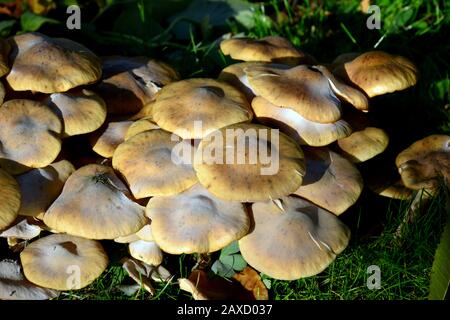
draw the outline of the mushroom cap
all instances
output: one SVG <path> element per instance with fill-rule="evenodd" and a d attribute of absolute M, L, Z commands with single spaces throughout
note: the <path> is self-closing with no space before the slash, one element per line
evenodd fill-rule
<path fill-rule="evenodd" d="M 160 265 L 163 260 L 163 254 L 159 246 L 153 241 L 138 240 L 128 244 L 130 254 L 132 257 L 145 263 L 154 266 Z"/>
<path fill-rule="evenodd" d="M 0 238 L 10 238 L 28 240 L 32 239 L 36 237 L 40 234 L 43 229 L 42 227 L 42 222 L 37 222 L 39 221 L 32 218 L 21 217 L 16 220 L 12 226 L 0 233 Z"/>
<path fill-rule="evenodd" d="M 369 181 L 368 184 L 369 189 L 370 189 L 377 194 L 384 197 L 401 200 L 405 200 L 410 199 L 413 194 L 412 190 L 406 187 L 403 183 L 401 179 L 392 182 L 390 181 Z"/>
<path fill-rule="evenodd" d="M 244 94 L 229 84 L 212 79 L 195 78 L 176 82 L 168 85 L 161 89 L 153 106 L 152 115 L 156 123 L 165 130 L 175 133 L 184 139 L 198 139 L 203 137 L 213 131 L 231 124 L 249 121 L 252 119 L 252 112 L 249 104 Z M 197 128 L 197 122 L 201 127 Z"/>
<path fill-rule="evenodd" d="M 158 125 L 153 121 L 152 117 L 145 117 L 134 122 L 128 129 L 125 136 L 125 140 L 127 140 L 136 135 L 145 131 L 153 130 L 156 129 L 160 129 Z"/>
<path fill-rule="evenodd" d="M 197 177 L 191 163 L 183 160 L 175 151 L 177 149 L 187 150 L 188 155 L 193 155 L 193 148 L 189 142 L 174 138 L 174 135 L 163 130 L 152 130 L 137 134 L 118 146 L 114 153 L 112 163 L 114 168 L 120 172 L 127 182 L 134 196 L 138 199 L 159 195 L 171 195 L 176 194 L 192 186 L 197 182 Z"/>
<path fill-rule="evenodd" d="M 268 36 L 260 39 L 240 38 L 234 38 L 223 40 L 220 44 L 221 51 L 226 55 L 230 55 L 233 59 L 247 61 L 259 61 L 285 63 L 293 64 L 308 63 L 313 63 L 314 59 L 308 55 L 297 49 L 285 38 L 278 36 Z"/>
<path fill-rule="evenodd" d="M 201 141 L 197 149 L 194 166 L 198 178 L 201 184 L 217 197 L 227 200 L 246 202 L 261 201 L 277 198 L 291 194 L 300 187 L 305 170 L 305 166 L 303 153 L 299 146 L 289 137 L 275 129 L 255 124 L 236 124 L 221 129 L 212 133 Z"/>
<path fill-rule="evenodd" d="M 108 113 L 115 114 L 126 114 L 138 112 L 143 108 L 143 106 L 154 100 L 156 93 L 165 85 L 179 79 L 178 73 L 170 66 L 162 62 L 145 57 L 132 57 L 112 56 L 103 58 L 103 80 L 97 85 L 96 90 L 103 98 L 106 102 Z"/>
<path fill-rule="evenodd" d="M 0 167 L 13 174 L 19 174 L 24 172 L 31 168 L 39 168 L 44 167 L 53 162 L 58 155 L 61 149 L 61 142 L 58 136 L 61 133 L 62 127 L 61 123 L 57 116 L 46 106 L 36 101 L 15 99 L 5 102 L 0 108 L 0 146 Z"/>
<path fill-rule="evenodd" d="M 75 87 L 92 83 L 97 81 L 101 76 L 101 62 L 92 52 L 82 45 L 71 40 L 59 38 L 51 38 L 39 33 L 24 33 L 26 34 L 16 35 L 8 40 L 12 48 L 10 56 L 12 63 L 12 67 L 10 72 L 6 78 L 10 86 L 16 91 L 24 91 L 29 90 L 46 93 L 64 92 Z"/>
<path fill-rule="evenodd" d="M 363 188 L 363 180 L 360 173 L 356 167 L 348 160 L 327 148 L 305 148 L 304 151 L 306 162 L 306 174 L 303 180 L 302 186 L 294 193 L 333 213 L 339 215 L 344 212 L 358 200 Z"/>
<path fill-rule="evenodd" d="M 19 186 L 16 180 L 4 170 L 0 169 L 0 184 L 1 188 L 0 197 L 0 230 L 7 228 L 17 218 L 21 200 L 21 195 L 20 191 Z"/>
<path fill-rule="evenodd" d="M 93 151 L 105 158 L 110 158 L 113 156 L 114 152 L 119 145 L 124 142 L 128 130 L 134 122 L 132 121 L 120 121 L 116 122 L 109 122 L 93 134 L 90 138 L 90 142 L 92 146 Z"/>
<path fill-rule="evenodd" d="M 250 61 L 251 62 L 243 62 L 232 64 L 223 69 L 219 75 L 218 79 L 222 81 L 226 82 L 232 85 L 238 89 L 246 95 L 248 101 L 253 101 L 251 100 L 256 96 L 248 80 L 245 70 L 248 67 L 256 67 L 254 66 L 263 67 L 270 67 L 284 69 L 289 69 L 290 67 L 286 65 L 279 64 L 275 64 L 266 62 Z"/>
<path fill-rule="evenodd" d="M 248 232 L 250 225 L 250 219 L 243 204 L 233 201 L 225 201 L 216 197 L 200 185 L 196 184 L 191 188 L 175 196 L 154 197 L 150 199 L 146 208 L 146 213 L 152 220 L 151 226 L 154 240 L 163 251 L 173 254 L 190 253 L 205 253 L 217 251 L 243 236 Z"/>
<path fill-rule="evenodd" d="M 59 290 L 77 290 L 87 286 L 100 276 L 106 268 L 108 264 L 108 258 L 100 243 L 96 241 L 66 234 L 54 234 L 38 239 L 30 244 L 21 252 L 20 257 L 24 273 L 26 278 L 33 283 L 43 287 Z"/>
<path fill-rule="evenodd" d="M 8 58 L 11 47 L 9 43 L 5 40 L 1 38 L 0 39 L 0 77 L 1 77 L 6 74 L 10 71 L 10 67 L 8 62 Z"/>
<path fill-rule="evenodd" d="M 63 160 L 39 169 L 34 169 L 16 177 L 18 183 L 22 194 L 22 199 L 19 214 L 25 216 L 39 217 L 45 213 L 52 203 L 60 194 L 67 179 L 75 170 L 74 166 L 67 160 Z"/>
<path fill-rule="evenodd" d="M 64 93 L 55 93 L 50 95 L 47 100 L 46 103 L 52 110 L 59 117 L 63 124 L 63 135 L 65 137 L 83 134 L 92 132 L 99 128 L 104 122 L 106 118 L 106 105 L 102 98 L 101 98 L 93 92 L 85 89 L 80 90 L 75 90 Z"/>
<path fill-rule="evenodd" d="M 323 271 L 347 246 L 350 236 L 350 230 L 337 217 L 305 200 L 293 196 L 281 198 L 281 206 L 272 201 L 253 203 L 252 208 L 255 223 L 254 230 L 240 240 L 239 245 L 242 256 L 250 265 L 259 271 L 273 278 L 283 280 L 292 280 L 315 275 Z"/>
<path fill-rule="evenodd" d="M 426 137 L 412 144 L 398 155 L 396 159 L 396 163 L 404 185 L 409 188 L 418 190 L 424 188 L 432 188 L 437 187 L 440 177 L 449 183 L 450 179 L 450 136 L 446 135 L 435 134 Z"/>
<path fill-rule="evenodd" d="M 366 127 L 364 130 L 353 132 L 350 136 L 338 140 L 337 143 L 338 144 L 340 153 L 354 163 L 358 163 L 366 161 L 383 152 L 387 148 L 389 141 L 389 137 L 385 131 L 381 129 L 373 127 Z"/>
<path fill-rule="evenodd" d="M 74 172 L 68 179 L 61 194 L 50 207 L 44 215 L 44 223 L 52 229 L 62 232 L 91 239 L 113 239 L 136 232 L 145 225 L 146 221 L 144 213 L 144 208 L 134 202 L 127 197 L 128 191 L 122 181 L 117 178 L 112 168 L 101 165 L 92 164 L 83 167 Z"/>
<path fill-rule="evenodd" d="M 0 106 L 2 105 L 5 97 L 6 91 L 5 93 L 5 89 L 2 83 L 0 81 Z"/>
<path fill-rule="evenodd" d="M 124 236 L 114 239 L 115 242 L 122 243 L 131 243 L 139 240 L 143 240 L 149 242 L 154 241 L 154 239 L 152 233 L 150 224 L 146 224 L 145 226 L 141 228 L 138 232 L 125 236 Z"/>
<path fill-rule="evenodd" d="M 370 97 L 405 89 L 416 84 L 418 77 L 418 71 L 415 65 L 407 59 L 401 56 L 393 55 L 380 51 L 371 51 L 362 54 L 352 60 L 342 63 L 332 71 L 338 76 L 361 89 Z"/>
<path fill-rule="evenodd" d="M 352 132 L 352 128 L 346 121 L 341 119 L 333 123 L 319 123 L 308 120 L 292 109 L 278 107 L 262 97 L 255 97 L 252 101 L 252 107 L 258 121 L 272 127 L 274 126 L 279 128 L 298 143 L 302 145 L 319 146 L 325 146 L 339 139 L 349 136 Z"/>
<path fill-rule="evenodd" d="M 302 65 L 286 70 L 264 67 L 247 67 L 245 70 L 250 84 L 256 94 L 263 97 L 273 104 L 278 106 L 292 109 L 308 120 L 321 123 L 330 123 L 338 121 L 341 116 L 341 103 L 334 92 L 329 81 L 318 69 L 305 65 Z"/>
<path fill-rule="evenodd" d="M 58 292 L 57 291 L 37 286 L 26 279 L 23 274 L 20 264 L 12 260 L 2 260 L 0 263 L 0 300 L 44 300 L 54 298 L 58 296 Z"/>

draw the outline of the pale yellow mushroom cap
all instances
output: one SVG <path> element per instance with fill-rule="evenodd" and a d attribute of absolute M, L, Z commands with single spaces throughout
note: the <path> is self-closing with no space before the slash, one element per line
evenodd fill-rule
<path fill-rule="evenodd" d="M 416 84 L 419 74 L 417 67 L 409 60 L 401 56 L 393 55 L 380 51 L 371 51 L 362 54 L 353 59 L 344 62 L 336 67 L 333 72 L 338 76 L 361 89 L 366 93 L 368 97 L 372 97 L 408 88 Z"/>
<path fill-rule="evenodd" d="M 17 181 L 19 184 L 22 195 L 22 199 L 19 214 L 24 216 L 41 217 L 50 206 L 55 199 L 59 196 L 67 179 L 75 170 L 74 166 L 67 160 L 63 160 L 49 165 L 43 168 L 34 169 L 16 177 Z"/>
<path fill-rule="evenodd" d="M 326 148 L 305 148 L 304 151 L 306 162 L 306 173 L 301 187 L 294 193 L 337 215 L 340 215 L 356 202 L 362 192 L 363 186 L 363 180 L 360 173 L 354 164 L 348 160 L 334 152 Z"/>
<path fill-rule="evenodd" d="M 0 260 L 0 300 L 45 300 L 57 297 L 58 293 L 57 291 L 37 286 L 26 279 L 23 274 L 21 266 L 18 262 L 11 260 Z"/>
<path fill-rule="evenodd" d="M 100 276 L 106 268 L 108 264 L 108 258 L 104 250 L 99 242 L 66 234 L 53 234 L 37 240 L 28 245 L 20 254 L 20 258 L 26 278 L 33 283 L 43 287 L 59 290 L 77 290 L 87 286 Z"/>
<path fill-rule="evenodd" d="M 104 122 L 106 118 L 106 105 L 102 98 L 91 91 L 83 89 L 81 90 L 75 90 L 64 93 L 55 93 L 50 95 L 46 102 L 46 103 L 52 110 L 59 117 L 63 124 L 63 136 L 67 137 L 77 135 L 89 133 L 94 131 L 100 127 Z"/>
<path fill-rule="evenodd" d="M 1 188 L 0 197 L 0 230 L 7 228 L 11 224 L 12 224 L 18 215 L 18 212 L 20 207 L 21 195 L 19 186 L 16 180 L 4 170 L 0 169 L 0 184 Z"/>
<path fill-rule="evenodd" d="M 396 163 L 403 182 L 405 186 L 412 189 L 433 188 L 437 187 L 440 179 L 448 183 L 450 182 L 450 136 L 446 135 L 435 134 L 426 137 L 413 143 L 399 154 L 396 159 Z"/>
<path fill-rule="evenodd" d="M 285 70 L 267 67 L 249 66 L 245 70 L 249 83 L 256 95 L 261 96 L 276 106 L 292 109 L 308 120 L 321 123 L 330 123 L 338 121 L 341 117 L 341 103 L 338 96 L 351 103 L 359 109 L 366 110 L 368 105 L 367 100 L 362 93 L 336 80 L 326 68 L 322 66 L 311 66 L 302 65 Z"/>
<path fill-rule="evenodd" d="M 10 86 L 16 91 L 24 91 L 28 90 L 46 93 L 64 92 L 75 87 L 92 83 L 100 79 L 101 75 L 101 66 L 100 59 L 82 45 L 71 40 L 59 38 L 51 38 L 39 33 L 24 33 L 26 34 L 17 35 L 9 39 L 11 50 L 10 57 L 12 64 L 11 70 L 6 78 Z"/>
<path fill-rule="evenodd" d="M 145 225 L 146 221 L 143 207 L 134 202 L 127 197 L 128 191 L 125 185 L 117 178 L 112 168 L 106 166 L 91 164 L 78 169 L 68 178 L 61 194 L 53 203 L 44 215 L 44 223 L 52 229 L 62 232 L 91 239 L 113 239 L 136 232 Z"/>
<path fill-rule="evenodd" d="M 134 122 L 132 121 L 120 121 L 116 122 L 110 122 L 106 124 L 101 128 L 90 136 L 90 142 L 92 146 L 93 151 L 105 158 L 111 158 L 114 152 L 119 145 L 124 142 L 128 130 Z"/>
<path fill-rule="evenodd" d="M 300 187 L 305 171 L 305 165 L 303 153 L 299 146 L 289 137 L 275 129 L 255 124 L 236 124 L 221 129 L 212 133 L 203 139 L 197 149 L 194 166 L 198 178 L 201 184 L 217 197 L 227 200 L 246 202 L 261 201 L 277 198 L 291 194 Z"/>
<path fill-rule="evenodd" d="M 160 265 L 163 260 L 163 253 L 158 245 L 154 241 L 136 240 L 138 241 L 130 242 L 128 246 L 130 254 L 132 257 L 145 263 L 154 266 Z"/>
<path fill-rule="evenodd" d="M 47 107 L 39 102 L 28 100 L 17 100 L 6 101 L 0 108 L 0 146 L 0 167 L 13 174 L 18 174 L 26 171 L 30 168 L 40 168 L 49 165 L 58 155 L 61 149 L 61 143 L 59 136 L 62 128 L 61 123 L 57 116 Z"/>
<path fill-rule="evenodd" d="M 152 115 L 155 122 L 163 129 L 176 134 L 185 139 L 198 139 L 203 137 L 213 131 L 231 124 L 249 121 L 253 118 L 251 108 L 244 94 L 232 86 L 226 83 L 211 79 L 196 78 L 192 79 L 184 80 L 169 84 L 160 91 L 156 100 L 152 107 Z M 196 124 L 201 126 L 196 129 Z"/>
<path fill-rule="evenodd" d="M 350 230 L 333 214 L 316 206 L 308 201 L 290 196 L 280 199 L 278 205 L 273 201 L 253 203 L 252 208 L 255 225 L 253 230 L 239 241 L 240 251 L 245 260 L 253 267 L 259 271 L 273 278 L 283 280 L 293 280 L 318 274 L 328 267 L 331 262 L 346 248 L 350 237 Z"/>
<path fill-rule="evenodd" d="M 192 158 L 193 148 L 189 142 L 180 139 L 174 135 L 163 130 L 153 130 L 139 133 L 118 146 L 113 156 L 113 167 L 121 173 L 129 185 L 134 196 L 139 199 L 159 195 L 171 195 L 176 194 L 190 187 L 197 182 L 196 176 L 190 160 Z M 177 149 L 184 150 L 189 158 L 185 159 L 178 154 Z"/>
<path fill-rule="evenodd" d="M 5 40 L 1 38 L 0 39 L 0 77 L 1 77 L 6 74 L 10 71 L 10 68 L 8 60 L 9 53 L 11 48 L 9 43 Z"/>
<path fill-rule="evenodd" d="M 340 149 L 340 153 L 354 163 L 358 163 L 366 161 L 382 153 L 387 148 L 389 141 L 389 137 L 385 131 L 381 129 L 373 127 L 366 127 L 364 130 L 353 132 L 350 136 L 338 140 L 337 143 Z"/>
<path fill-rule="evenodd" d="M 173 254 L 190 253 L 204 253 L 217 251 L 243 236 L 248 232 L 250 225 L 250 219 L 243 204 L 239 202 L 225 201 L 216 197 L 200 185 L 196 184 L 191 188 L 175 196 L 155 197 L 151 198 L 146 209 L 146 213 L 152 220 L 151 226 L 154 240 L 163 251 Z"/>
<path fill-rule="evenodd" d="M 134 122 L 128 129 L 125 136 L 125 140 L 127 140 L 132 137 L 142 132 L 156 129 L 160 129 L 159 128 L 153 120 L 152 117 L 145 117 Z"/>
<path fill-rule="evenodd" d="M 252 107 L 258 121 L 266 125 L 273 127 L 277 127 L 301 145 L 320 146 L 325 146 L 339 139 L 344 138 L 350 135 L 353 130 L 345 120 L 341 119 L 333 123 L 318 123 L 306 119 L 292 109 L 279 107 L 271 103 L 267 100 L 261 97 L 255 97 L 252 101 Z"/>
<path fill-rule="evenodd" d="M 168 65 L 162 62 L 152 59 L 144 57 L 132 57 L 113 56 L 103 58 L 103 80 L 97 86 L 95 90 L 100 94 L 107 104 L 108 113 L 115 114 L 128 114 L 137 112 L 141 110 L 143 106 L 154 100 L 157 92 L 165 85 L 179 79 L 178 73 Z"/>
<path fill-rule="evenodd" d="M 308 55 L 297 49 L 285 38 L 278 36 L 268 36 L 260 39 L 240 38 L 234 38 L 223 40 L 220 44 L 221 51 L 226 55 L 230 55 L 233 59 L 247 61 L 261 61 L 294 64 L 307 63 L 313 63 L 314 59 Z"/>

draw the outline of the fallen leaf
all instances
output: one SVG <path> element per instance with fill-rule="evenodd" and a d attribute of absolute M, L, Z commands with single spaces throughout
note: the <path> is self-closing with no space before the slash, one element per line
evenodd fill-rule
<path fill-rule="evenodd" d="M 252 268 L 248 266 L 240 272 L 234 275 L 233 278 L 237 280 L 247 290 L 252 293 L 256 300 L 268 300 L 268 291 L 259 274 Z"/>

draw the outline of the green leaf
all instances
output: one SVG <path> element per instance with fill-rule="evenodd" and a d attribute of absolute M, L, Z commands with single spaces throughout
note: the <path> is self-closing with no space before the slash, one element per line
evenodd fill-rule
<path fill-rule="evenodd" d="M 270 289 L 271 287 L 271 281 L 268 279 L 264 279 L 262 280 L 267 289 Z"/>
<path fill-rule="evenodd" d="M 243 258 L 240 254 L 235 254 L 231 255 L 221 256 L 219 259 L 223 264 L 229 266 L 236 271 L 240 271 L 244 269 L 247 265 L 246 261 Z"/>
<path fill-rule="evenodd" d="M 235 273 L 235 272 L 231 266 L 223 264 L 220 260 L 216 260 L 211 267 L 211 270 L 216 274 L 223 277 L 231 278 Z"/>
<path fill-rule="evenodd" d="M 449 212 L 440 243 L 437 248 L 434 259 L 432 267 L 430 283 L 430 290 L 428 298 L 431 300 L 444 300 L 448 291 L 450 283 L 450 200 L 447 200 L 447 212 Z"/>
<path fill-rule="evenodd" d="M 42 16 L 37 15 L 29 11 L 26 11 L 21 17 L 20 21 L 21 27 L 23 31 L 28 32 L 37 31 L 42 25 L 46 23 L 50 23 L 59 24 L 60 22 L 56 20 L 52 19 Z"/>
<path fill-rule="evenodd" d="M 221 252 L 220 256 L 224 256 L 234 254 L 240 251 L 239 246 L 237 241 L 234 241 L 227 246 L 221 250 Z"/>
<path fill-rule="evenodd" d="M 9 36 L 13 27 L 16 23 L 16 21 L 14 20 L 6 20 L 4 21 L 0 21 L 0 37 L 5 37 Z"/>

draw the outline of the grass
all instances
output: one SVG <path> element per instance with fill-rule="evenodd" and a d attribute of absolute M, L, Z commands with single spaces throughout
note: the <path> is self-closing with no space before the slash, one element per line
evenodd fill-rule
<path fill-rule="evenodd" d="M 172 34 L 178 21 L 170 21 L 161 12 L 157 17 L 140 10 L 140 15 L 145 22 L 158 18 L 164 30 L 153 35 L 125 34 L 112 30 L 111 22 L 123 9 L 119 6 L 110 8 L 95 17 L 95 23 L 86 25 L 81 31 L 68 34 L 64 27 L 44 25 L 40 30 L 48 35 L 67 36 L 86 45 L 98 54 L 148 55 L 165 60 L 177 68 L 183 77 L 216 77 L 222 68 L 232 63 L 231 59 L 220 54 L 217 45 L 224 32 L 240 33 L 257 38 L 269 35 L 281 35 L 322 62 L 330 62 L 341 53 L 356 51 L 382 50 L 407 57 L 416 62 L 422 76 L 417 86 L 405 91 L 376 98 L 371 101 L 370 120 L 386 130 L 391 138 L 389 147 L 383 155 L 360 166 L 363 176 L 380 161 L 394 166 L 395 155 L 416 140 L 433 133 L 450 134 L 449 79 L 449 2 L 433 0 L 376 0 L 381 10 L 381 30 L 369 30 L 365 27 L 367 16 L 359 10 L 359 0 L 328 1 L 301 1 L 275 0 L 255 3 L 250 28 L 232 20 L 221 26 L 213 28 L 204 23 L 191 23 L 187 38 L 181 39 Z M 407 201 L 390 200 L 373 194 L 365 188 L 357 204 L 340 217 L 352 229 L 352 239 L 347 249 L 322 273 L 316 276 L 291 282 L 271 279 L 270 299 L 427 299 L 430 273 L 434 253 L 439 240 L 445 215 L 445 204 L 449 199 L 448 192 L 442 191 L 432 201 L 427 211 L 412 225 L 406 228 L 404 244 L 396 245 L 393 235 L 408 205 Z M 113 263 L 105 273 L 90 286 L 80 291 L 64 293 L 60 299 L 155 299 L 190 300 L 190 295 L 179 290 L 177 284 L 155 284 L 158 293 L 152 297 L 142 289 L 132 296 L 127 296 L 117 289 L 118 284 L 131 283 L 118 262 L 126 253 L 124 247 L 108 242 L 105 246 Z M 195 262 L 191 255 L 173 256 L 167 255 L 164 264 L 177 277 L 186 277 Z M 367 289 L 367 267 L 377 265 L 381 272 L 381 289 Z"/>

